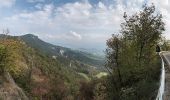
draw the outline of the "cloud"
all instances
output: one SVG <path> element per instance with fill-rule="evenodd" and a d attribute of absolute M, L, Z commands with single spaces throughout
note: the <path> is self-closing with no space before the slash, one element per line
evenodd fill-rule
<path fill-rule="evenodd" d="M 0 0 L 0 8 L 3 7 L 10 7 L 15 4 L 15 0 Z"/>
<path fill-rule="evenodd" d="M 36 8 L 40 10 L 43 8 L 43 4 L 39 3 L 35 5 L 35 9 Z"/>
<path fill-rule="evenodd" d="M 133 13 L 139 9 L 140 8 L 133 8 L 129 7 L 127 8 L 123 3 L 125 2 L 120 2 L 116 5 L 111 4 L 106 6 L 107 5 L 102 2 L 98 2 L 98 3 L 94 5 L 90 4 L 87 0 L 85 1 L 71 3 L 67 3 L 61 6 L 56 7 L 52 4 L 41 5 L 41 7 L 38 7 L 39 9 L 32 12 L 27 12 L 29 11 L 19 13 L 10 17 L 6 18 L 6 22 L 10 22 L 9 23 L 8 25 L 12 32 L 19 33 L 35 33 L 47 41 L 58 41 L 63 42 L 63 43 L 77 46 L 77 42 L 75 41 L 79 40 L 80 42 L 79 41 L 79 46 L 93 44 L 93 45 L 98 44 L 104 47 L 105 46 L 105 42 L 109 36 L 114 33 L 119 31 L 120 26 L 119 26 L 121 21 L 122 21 L 123 12 L 129 10 L 130 13 Z M 134 5 L 132 1 L 128 6 Z M 75 31 L 70 31 L 70 30 L 74 30 Z"/>
<path fill-rule="evenodd" d="M 49 5 L 45 5 L 42 9 L 43 10 L 40 10 L 32 12 L 24 12 L 8 17 L 4 18 L 8 21 L 15 22 L 19 21 L 20 22 L 24 22 L 28 24 L 34 24 L 39 25 L 37 24 L 42 25 L 46 23 L 46 26 L 49 22 L 47 21 L 49 21 L 53 10 L 53 5 L 51 4 L 47 4 Z M 32 27 L 31 25 L 30 27 Z"/>
<path fill-rule="evenodd" d="M 36 10 L 29 12 L 31 11 L 23 11 L 21 10 L 20 12 L 8 17 L 1 20 L 2 25 L 8 27 L 11 31 L 13 33 L 19 34 L 19 33 L 23 34 L 28 33 L 33 33 L 46 40 L 50 42 L 57 43 L 59 42 L 64 44 L 68 44 L 74 47 L 80 47 L 83 45 L 91 45 L 91 47 L 95 47 L 96 45 L 100 46 L 104 48 L 106 40 L 113 34 L 119 32 L 120 27 L 120 23 L 123 21 L 123 17 L 122 17 L 125 11 L 126 11 L 128 15 L 134 14 L 135 12 L 140 11 L 142 6 L 146 1 L 147 0 L 116 0 L 115 3 L 107 3 L 103 1 L 103 0 L 95 4 L 91 4 L 88 0 L 83 0 L 85 1 L 79 1 L 70 3 L 66 3 L 62 5 L 58 6 L 54 6 L 54 4 L 39 4 L 35 5 Z M 153 2 L 159 10 L 160 9 L 161 13 L 163 13 L 165 22 L 166 22 L 166 27 L 170 27 L 170 21 L 167 19 L 170 19 L 170 5 L 168 0 L 165 0 L 165 3 L 160 0 L 149 0 L 151 1 L 146 2 L 150 4 Z M 29 0 L 29 2 L 42 2 L 45 0 Z M 170 38 L 170 37 L 167 33 L 166 36 Z M 170 32 L 167 28 L 166 32 Z M 72 30 L 74 31 L 69 31 Z M 79 42 L 76 41 L 78 40 Z"/>
<path fill-rule="evenodd" d="M 45 0 L 27 0 L 27 2 L 32 3 L 41 2 L 45 2 Z"/>
<path fill-rule="evenodd" d="M 46 34 L 45 33 L 44 38 L 48 39 L 49 38 L 55 40 L 56 40 L 60 39 L 61 41 L 61 39 L 65 41 L 75 42 L 80 41 L 83 39 L 81 34 L 78 33 L 74 31 L 69 31 L 68 33 L 56 34 L 54 35 L 50 34 Z"/>
<path fill-rule="evenodd" d="M 71 32 L 67 35 L 74 39 L 79 40 L 83 39 L 81 38 L 83 37 L 79 34 L 73 31 L 69 31 Z"/>

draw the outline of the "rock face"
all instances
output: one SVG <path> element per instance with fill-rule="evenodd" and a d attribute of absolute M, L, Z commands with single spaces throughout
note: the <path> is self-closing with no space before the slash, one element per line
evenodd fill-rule
<path fill-rule="evenodd" d="M 0 100 L 29 100 L 28 98 L 20 87 L 18 87 L 18 86 L 14 81 L 10 74 L 6 72 L 6 73 L 3 74 L 5 75 L 1 75 L 0 78 Z"/>

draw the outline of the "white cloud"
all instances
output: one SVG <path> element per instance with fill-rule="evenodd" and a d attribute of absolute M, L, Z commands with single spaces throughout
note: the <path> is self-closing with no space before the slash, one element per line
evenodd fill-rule
<path fill-rule="evenodd" d="M 15 0 L 0 0 L 0 7 L 11 7 L 14 3 L 15 5 Z"/>
<path fill-rule="evenodd" d="M 35 9 L 36 8 L 40 10 L 43 8 L 43 4 L 39 3 L 35 5 Z"/>
<path fill-rule="evenodd" d="M 39 4 L 36 5 L 37 10 L 33 11 L 34 12 L 22 11 L 17 14 L 1 20 L 3 26 L 6 26 L 10 28 L 11 32 L 20 33 L 35 33 L 47 41 L 58 41 L 75 46 L 73 45 L 80 43 L 79 47 L 83 45 L 91 45 L 95 46 L 95 43 L 104 47 L 106 41 L 109 37 L 112 34 L 119 31 L 120 27 L 120 23 L 122 22 L 123 18 L 123 13 L 126 11 L 128 15 L 130 15 L 140 10 L 145 0 L 117 0 L 116 3 L 107 5 L 103 2 L 102 1 L 97 4 L 93 5 L 91 4 L 86 0 L 82 2 L 67 3 L 61 6 L 57 7 L 56 7 L 52 4 L 45 5 Z M 160 0 L 152 0 L 147 3 L 149 3 L 153 2 L 160 9 L 164 16 L 166 24 L 166 27 L 170 27 L 170 21 L 167 19 L 170 19 L 170 8 L 169 1 L 167 0 L 164 3 Z M 42 2 L 45 0 L 29 0 L 29 2 Z M 165 31 L 170 33 L 170 30 Z M 70 31 L 70 30 L 74 30 L 75 31 Z M 79 42 L 76 41 L 78 40 Z"/>
<path fill-rule="evenodd" d="M 40 2 L 45 2 L 45 0 L 27 0 L 27 2 L 31 3 Z"/>
<path fill-rule="evenodd" d="M 67 35 L 69 36 L 70 34 L 70 37 L 77 40 L 81 40 L 82 38 L 83 37 L 79 34 L 73 31 L 69 31 L 71 32 Z"/>
<path fill-rule="evenodd" d="M 37 24 L 41 25 L 45 24 L 47 25 L 49 20 L 50 20 L 51 15 L 53 10 L 53 5 L 51 4 L 47 5 L 45 5 L 42 10 L 40 10 L 33 12 L 24 12 L 11 16 L 6 18 L 7 20 L 13 22 L 17 21 L 21 22 L 23 21 L 30 24 Z M 32 27 L 31 25 L 30 27 Z"/>
<path fill-rule="evenodd" d="M 74 31 L 69 31 L 68 33 L 56 34 L 55 35 L 51 34 L 46 34 L 45 33 L 44 38 L 48 39 L 49 38 L 55 40 L 60 39 L 61 41 L 61 39 L 65 41 L 69 41 L 74 42 L 81 41 L 82 39 L 82 35 Z"/>
<path fill-rule="evenodd" d="M 135 12 L 138 8 L 132 9 L 131 7 L 127 8 L 121 3 L 115 6 L 113 5 L 106 6 L 103 2 L 99 2 L 99 3 L 95 5 L 91 5 L 87 0 L 83 2 L 77 2 L 64 4 L 64 5 L 59 7 L 55 7 L 51 4 L 43 6 L 41 5 L 37 11 L 29 12 L 24 12 L 14 15 L 11 17 L 6 18 L 5 22 L 9 22 L 9 24 L 5 23 L 11 30 L 12 31 L 18 33 L 35 33 L 48 41 L 56 41 L 54 40 L 62 41 L 66 43 L 72 43 L 72 45 L 77 44 L 76 40 L 80 40 L 79 44 L 83 44 L 85 45 L 98 43 L 103 46 L 105 45 L 105 42 L 109 36 L 115 32 L 118 32 L 119 26 L 123 18 L 122 19 L 123 12 L 129 10 L 131 14 L 132 13 Z M 70 31 L 70 30 L 74 30 L 75 31 Z M 46 35 L 44 34 L 48 34 L 48 36 Z"/>

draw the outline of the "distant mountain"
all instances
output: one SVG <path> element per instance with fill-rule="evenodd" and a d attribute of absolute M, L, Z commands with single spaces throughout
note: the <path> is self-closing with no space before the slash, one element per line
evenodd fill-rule
<path fill-rule="evenodd" d="M 60 99 L 66 97 L 68 98 L 71 96 L 71 98 L 76 97 L 79 92 L 79 89 L 82 81 L 88 82 L 99 77 L 102 70 L 101 69 L 104 63 L 104 59 L 87 52 L 78 50 L 74 50 L 66 47 L 58 46 L 45 42 L 34 35 L 30 34 L 25 35 L 21 36 L 12 36 L 0 34 L 0 55 L 7 54 L 4 64 L 5 63 L 3 68 L 6 68 L 7 74 L 0 73 L 0 77 L 1 83 L 6 84 L 4 85 L 0 84 L 2 88 L 0 93 L 0 97 L 6 98 L 7 95 L 9 100 L 13 100 L 14 97 L 18 99 L 23 98 L 27 98 L 27 96 L 32 100 L 36 97 L 39 99 L 42 97 L 54 98 L 51 100 L 72 100 L 70 99 Z M 1 53 L 4 47 L 5 53 Z M 7 87 L 8 83 L 11 85 Z M 11 93 L 11 88 L 13 90 Z M 2 63 L 2 59 L 1 61 L 0 63 Z M 1 67 L 0 70 L 1 72 Z M 27 99 L 22 99 L 25 100 Z"/>
<path fill-rule="evenodd" d="M 53 45 L 49 43 L 43 41 L 36 36 L 31 34 L 26 34 L 28 35 L 18 36 L 0 35 L 0 56 L 7 57 L 2 60 L 1 58 L 1 64 L 5 59 L 5 64 L 1 65 L 0 71 L 0 85 L 3 89 L 0 89 L 0 99 L 5 98 L 9 100 L 15 99 L 14 96 L 19 98 L 16 99 L 29 98 L 30 100 L 39 99 L 37 100 L 44 98 L 44 100 L 47 100 L 47 98 L 53 98 L 49 100 L 76 100 L 77 95 L 80 91 L 81 81 L 88 82 L 99 77 L 103 75 L 100 69 L 103 64 L 104 60 L 92 54 L 78 50 L 74 50 L 69 48 Z M 6 72 L 7 70 L 7 74 L 3 74 L 1 71 L 4 67 Z M 1 54 L 6 54 L 5 56 L 3 55 Z M 74 98 L 76 99 L 69 99 Z M 25 100 L 27 99 L 22 99 Z"/>
<path fill-rule="evenodd" d="M 86 52 L 91 54 L 101 59 L 104 59 L 105 58 L 105 54 L 104 50 L 102 50 L 94 48 L 87 49 L 85 48 L 78 48 L 77 50 L 84 52 Z"/>
<path fill-rule="evenodd" d="M 42 100 L 48 100 L 47 98 L 53 98 L 49 100 L 64 100 L 63 98 L 65 97 L 69 97 L 69 95 L 73 95 L 71 96 L 77 95 L 74 93 L 70 91 L 78 91 L 79 89 L 79 81 L 81 80 L 85 80 L 86 82 L 85 76 L 89 78 L 91 78 L 89 74 L 90 72 L 87 70 L 93 70 L 87 65 L 85 65 L 78 62 L 69 60 L 65 58 L 62 59 L 64 61 L 60 62 L 62 57 L 58 58 L 55 59 L 29 46 L 27 46 L 29 45 L 20 39 L 22 38 L 10 36 L 0 35 L 0 55 L 1 59 L 0 62 L 1 66 L 0 69 L 0 100 L 28 100 L 27 97 L 30 100 L 35 100 L 35 98 L 39 100 L 43 97 L 44 99 Z M 83 74 L 84 76 L 81 75 Z M 63 96 L 64 93 L 64 97 Z"/>
<path fill-rule="evenodd" d="M 60 46 L 58 46 L 45 42 L 42 40 L 38 38 L 39 37 L 31 34 L 27 34 L 25 35 L 17 37 L 21 39 L 25 42 L 31 47 L 43 53 L 47 54 L 47 55 L 55 58 L 56 57 L 64 57 L 68 59 L 75 60 L 83 63 L 86 64 L 97 67 L 102 67 L 104 64 L 104 58 L 100 56 L 94 55 L 96 54 L 89 53 L 85 51 L 77 50 L 75 50 L 68 48 Z"/>

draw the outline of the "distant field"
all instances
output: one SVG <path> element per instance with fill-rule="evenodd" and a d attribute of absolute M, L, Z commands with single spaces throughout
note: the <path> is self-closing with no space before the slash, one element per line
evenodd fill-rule
<path fill-rule="evenodd" d="M 78 73 L 79 75 L 83 77 L 88 81 L 92 80 L 85 74 L 83 73 Z"/>
<path fill-rule="evenodd" d="M 102 78 L 100 77 L 106 76 L 109 74 L 105 72 L 101 72 L 95 76 L 98 78 Z"/>

